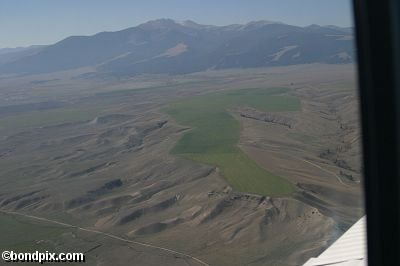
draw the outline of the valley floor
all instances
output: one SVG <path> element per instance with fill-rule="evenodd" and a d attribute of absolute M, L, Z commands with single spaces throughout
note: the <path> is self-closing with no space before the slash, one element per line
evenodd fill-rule
<path fill-rule="evenodd" d="M 300 65 L 265 69 L 211 71 L 179 76 L 141 76 L 119 80 L 109 78 L 87 77 L 81 73 L 60 73 L 2 79 L 0 83 L 0 178 L 0 223 L 12 233 L 4 234 L 8 241 L 0 241 L 3 248 L 78 251 L 87 252 L 87 265 L 125 265 L 128 260 L 134 265 L 256 265 L 298 265 L 319 253 L 362 215 L 361 189 L 360 140 L 354 65 Z M 230 161 L 217 156 L 227 149 L 234 151 L 247 166 L 254 182 L 243 182 L 239 170 L 230 171 L 240 163 L 236 160 Z M 257 92 L 258 87 L 263 94 L 274 88 L 286 88 L 277 95 L 264 100 L 260 95 L 246 104 L 236 104 Z M 26 236 L 28 231 L 35 231 L 31 238 Z M 207 146 L 213 138 L 217 145 Z M 286 106 L 281 109 L 270 106 Z"/>

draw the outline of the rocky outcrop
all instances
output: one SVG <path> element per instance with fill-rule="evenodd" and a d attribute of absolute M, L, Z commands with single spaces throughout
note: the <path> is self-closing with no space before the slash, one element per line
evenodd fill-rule
<path fill-rule="evenodd" d="M 245 108 L 247 109 L 240 110 L 239 115 L 242 117 L 249 119 L 253 119 L 262 122 L 269 123 L 286 127 L 291 128 L 292 128 L 296 121 L 292 118 L 285 116 L 281 114 L 273 113 L 267 113 L 261 112 L 251 108 Z"/>

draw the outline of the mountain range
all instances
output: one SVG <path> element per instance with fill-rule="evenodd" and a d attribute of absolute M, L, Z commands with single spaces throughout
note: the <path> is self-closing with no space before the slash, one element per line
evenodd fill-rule
<path fill-rule="evenodd" d="M 267 21 L 256 21 L 241 25 L 237 24 L 225 26 L 202 25 L 191 21 L 185 21 L 180 23 L 170 19 L 160 19 L 147 22 L 137 26 L 114 32 L 103 32 L 90 36 L 71 36 L 52 45 L 13 49 L 0 49 L 0 74 L 31 74 L 46 73 L 88 67 L 94 68 L 97 72 L 118 75 L 134 75 L 147 73 L 160 74 L 183 74 L 214 69 L 243 68 L 252 68 L 314 63 L 352 63 L 354 59 L 353 34 L 351 28 L 313 25 L 302 27 Z"/>

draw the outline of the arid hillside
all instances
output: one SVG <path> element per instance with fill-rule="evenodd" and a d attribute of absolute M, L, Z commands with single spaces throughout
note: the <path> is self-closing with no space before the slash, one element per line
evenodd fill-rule
<path fill-rule="evenodd" d="M 233 70 L 209 71 L 177 76 L 143 75 L 132 78 L 115 78 L 85 75 L 85 70 L 0 79 L 0 223 L 11 224 L 13 229 L 4 235 L 30 228 L 37 233 L 30 238 L 13 238 L 16 245 L 63 251 L 78 250 L 86 252 L 88 265 L 126 265 L 126 259 L 135 265 L 299 265 L 310 257 L 315 256 L 339 236 L 362 215 L 360 148 L 360 135 L 354 65 L 311 64 L 285 67 Z M 183 124 L 165 110 L 175 103 L 215 93 L 235 92 L 260 88 L 266 90 L 285 88 L 273 97 L 296 98 L 300 106 L 292 110 L 269 109 L 259 104 L 233 104 L 221 110 L 239 126 L 233 147 L 258 168 L 287 182 L 292 188 L 288 193 L 280 195 L 249 193 L 234 186 L 225 169 L 218 165 L 173 152 L 174 147 L 194 129 L 190 124 Z"/>

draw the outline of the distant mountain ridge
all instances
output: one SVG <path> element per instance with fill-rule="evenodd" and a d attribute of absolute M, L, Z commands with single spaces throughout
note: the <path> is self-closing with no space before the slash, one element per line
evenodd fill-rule
<path fill-rule="evenodd" d="M 37 53 L 47 46 L 44 45 L 34 45 L 26 47 L 6 48 L 0 48 L 0 65 L 6 63 L 13 62 L 21 58 L 33 55 Z"/>
<path fill-rule="evenodd" d="M 14 52 L 13 60 L 1 60 L 7 54 L 0 54 L 0 73 L 5 74 L 29 74 L 46 73 L 85 67 L 94 67 L 98 72 L 119 75 L 133 75 L 146 73 L 165 74 L 183 74 L 212 69 L 245 68 L 265 67 L 312 63 L 352 63 L 354 59 L 353 36 L 351 28 L 342 28 L 334 26 L 324 26 L 312 25 L 305 27 L 299 27 L 277 22 L 263 21 L 251 22 L 243 25 L 237 24 L 225 26 L 202 25 L 189 20 L 180 23 L 170 19 L 160 19 L 147 22 L 135 27 L 113 32 L 103 32 L 90 36 L 72 36 L 54 44 L 41 47 L 34 52 L 19 56 L 15 56 L 19 52 Z"/>

